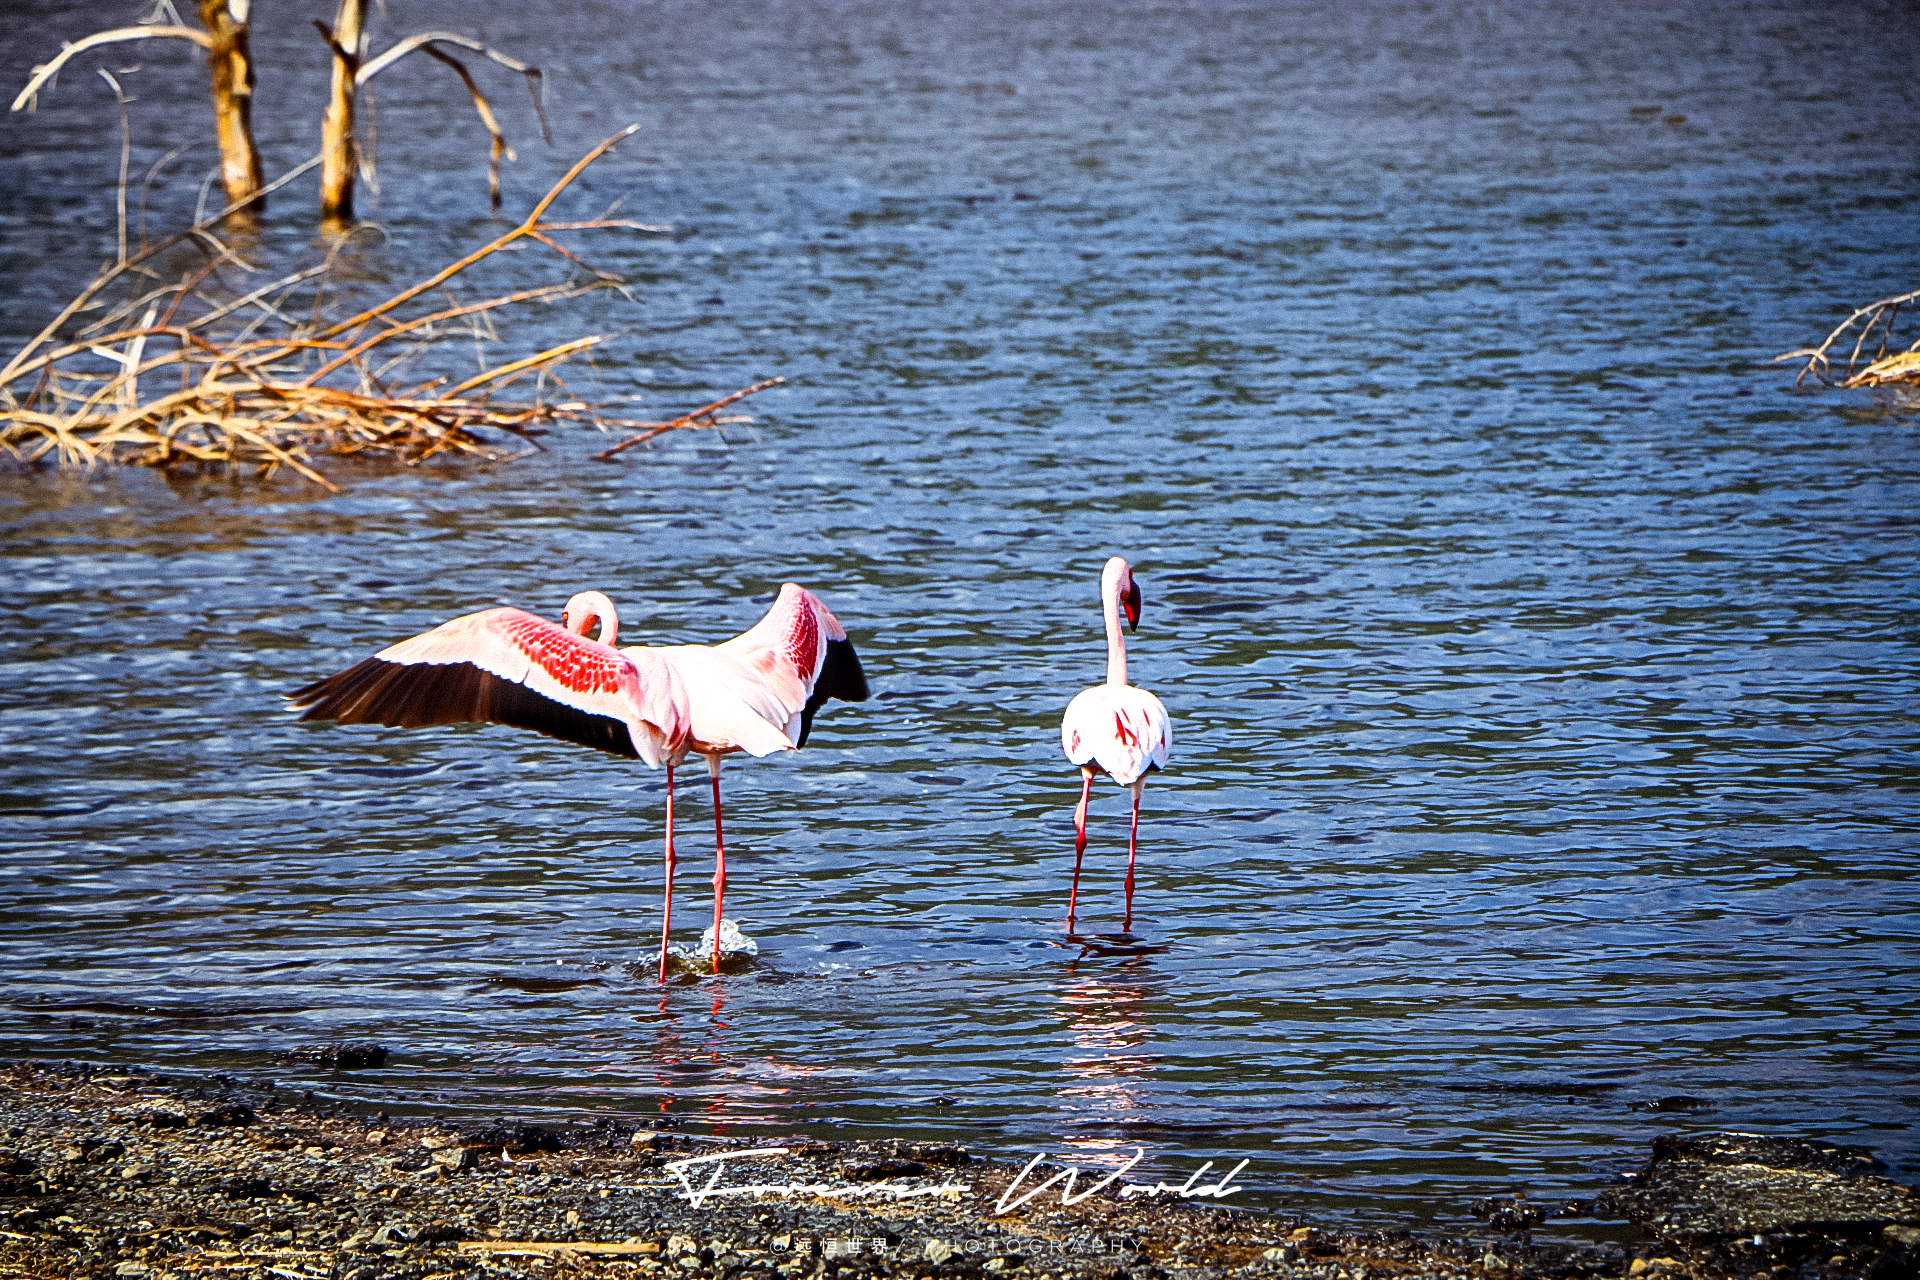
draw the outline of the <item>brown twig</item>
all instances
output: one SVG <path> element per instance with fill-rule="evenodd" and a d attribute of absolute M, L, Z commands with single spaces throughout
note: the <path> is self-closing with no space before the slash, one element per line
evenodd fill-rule
<path fill-rule="evenodd" d="M 574 340 L 533 356 L 492 369 L 458 384 L 447 393 L 448 397 L 458 396 L 481 385 L 524 372 L 587 350 L 606 340 L 603 334 Z"/>
<path fill-rule="evenodd" d="M 112 87 L 119 110 L 121 143 L 116 198 L 118 245 L 117 263 L 123 264 L 127 261 L 128 228 L 127 205 L 127 188 L 131 146 L 130 123 L 127 107 L 132 100 L 125 94 L 118 79 L 103 66 L 96 71 Z"/>
<path fill-rule="evenodd" d="M 639 126 L 635 124 L 604 140 L 578 161 L 545 195 L 523 223 L 485 246 L 379 305 L 333 325 L 316 336 L 324 338 L 335 336 L 384 314 L 437 286 L 514 241 L 532 232 L 549 206 L 585 169 L 619 142 L 637 132 Z M 0 374 L 0 382 L 5 382 L 4 374 Z"/>
<path fill-rule="evenodd" d="M 495 119 L 489 103 L 471 74 L 463 63 L 431 44 L 422 46 L 422 52 L 452 68 L 460 78 L 469 92 L 479 118 L 490 135 L 490 156 L 488 174 L 490 212 L 497 214 L 501 203 L 499 168 L 502 156 L 511 161 L 517 158 Z"/>
<path fill-rule="evenodd" d="M 35 108 L 38 93 L 66 62 L 84 51 L 104 44 L 153 38 L 181 38 L 210 49 L 213 40 L 205 31 L 184 26 L 164 25 L 141 25 L 99 32 L 69 44 L 49 63 L 35 67 L 33 76 L 12 103 L 11 111 Z"/>
<path fill-rule="evenodd" d="M 443 270 L 339 321 L 323 314 L 337 294 L 319 287 L 310 306 L 298 290 L 317 278 L 324 282 L 344 242 L 332 242 L 325 261 L 252 289 L 235 276 L 256 270 L 203 224 L 143 250 L 97 276 L 49 327 L 0 372 L 0 451 L 29 464 L 45 458 L 78 467 L 113 461 L 169 467 L 251 468 L 265 478 L 286 469 L 328 489 L 335 487 L 314 465 L 318 455 L 386 455 L 413 467 L 449 454 L 501 461 L 483 432 L 496 430 L 528 437 L 552 423 L 639 429 L 645 439 L 661 431 L 751 420 L 718 416 L 727 405 L 783 379 L 754 384 L 666 424 L 605 418 L 552 371 L 565 360 L 590 352 L 605 339 L 594 334 L 490 366 L 461 382 L 440 375 L 398 395 L 387 380 L 404 361 L 459 333 L 497 342 L 490 316 L 510 304 L 575 296 L 596 285 L 557 282 L 475 302 L 460 302 L 446 287 L 453 277 L 521 237 L 538 240 L 572 262 L 580 259 L 551 240 L 547 232 L 617 224 L 607 215 L 588 224 L 545 224 L 541 220 L 585 168 L 633 129 L 606 139 L 567 171 L 519 225 Z M 139 262 L 164 246 L 192 241 L 206 256 L 172 284 L 147 289 Z M 105 315 L 63 342 L 53 337 L 81 308 L 106 304 Z M 539 377 L 530 403 L 506 403 L 499 393 L 531 372 Z M 404 350 L 383 363 L 367 357 L 398 338 Z M 436 290 L 448 304 L 417 315 L 418 304 Z M 357 389 L 326 384 L 341 369 L 357 378 Z M 126 296 L 102 292 L 118 280 Z M 24 400 L 12 389 L 33 380 Z"/>
<path fill-rule="evenodd" d="M 628 228 L 669 235 L 675 229 L 669 224 L 653 224 L 630 220 L 599 219 L 585 221 L 554 223 L 542 223 L 536 230 L 542 232 L 607 228 Z"/>
<path fill-rule="evenodd" d="M 1882 351 L 1891 335 L 1893 320 L 1902 305 L 1920 298 L 1920 290 L 1879 300 L 1856 310 L 1837 326 L 1819 346 L 1786 352 L 1774 357 L 1772 363 L 1805 357 L 1807 361 L 1793 383 L 1797 387 L 1818 368 L 1823 376 L 1830 368 L 1827 350 L 1863 317 L 1866 321 L 1850 355 L 1847 368 L 1850 376 L 1838 385 L 1845 386 L 1863 385 L 1857 380 L 1865 377 L 1865 371 L 1858 375 L 1853 373 L 1861 348 L 1877 323 L 1884 321 Z"/>
<path fill-rule="evenodd" d="M 670 430 L 696 426 L 715 425 L 711 416 L 720 409 L 759 391 L 786 382 L 785 377 L 776 377 L 756 383 L 690 413 L 663 424 L 646 424 L 649 428 L 593 456 L 596 461 L 608 461 L 625 450 Z"/>
<path fill-rule="evenodd" d="M 313 385 L 322 378 L 385 341 L 434 324 L 522 302 L 577 293 L 575 286 L 564 284 L 542 286 L 474 304 L 459 305 L 393 326 L 365 341 L 349 347 L 346 352 L 306 377 L 302 385 Z"/>
<path fill-rule="evenodd" d="M 602 281 L 610 283 L 621 283 L 621 276 L 599 270 L 542 233 L 541 229 L 534 229 L 528 233 L 530 237 L 547 246 Z"/>

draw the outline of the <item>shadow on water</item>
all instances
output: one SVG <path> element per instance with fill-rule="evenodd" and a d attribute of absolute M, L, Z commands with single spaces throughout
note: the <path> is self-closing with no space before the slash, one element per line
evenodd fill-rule
<path fill-rule="evenodd" d="M 1143 957 L 1165 953 L 1171 949 L 1171 944 L 1149 942 L 1130 933 L 1099 935 L 1084 935 L 1068 932 L 1056 945 L 1068 948 L 1078 948 L 1076 960 L 1094 956 L 1106 958 L 1121 957 Z"/>

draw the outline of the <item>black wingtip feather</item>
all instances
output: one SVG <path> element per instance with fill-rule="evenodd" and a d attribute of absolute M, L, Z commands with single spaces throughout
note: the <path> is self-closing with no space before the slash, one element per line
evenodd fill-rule
<path fill-rule="evenodd" d="M 419 727 L 468 722 L 503 723 L 627 758 L 638 758 L 626 723 L 566 705 L 468 663 L 432 664 L 398 664 L 371 657 L 344 671 L 287 695 L 294 708 L 306 708 L 301 720 L 333 720 L 340 723 L 371 723 L 394 727 Z"/>
<path fill-rule="evenodd" d="M 870 695 L 870 690 L 859 658 L 850 640 L 828 640 L 826 655 L 814 688 L 802 713 L 802 723 L 798 746 L 804 746 L 808 739 L 815 714 L 830 698 L 853 702 L 865 701 Z"/>

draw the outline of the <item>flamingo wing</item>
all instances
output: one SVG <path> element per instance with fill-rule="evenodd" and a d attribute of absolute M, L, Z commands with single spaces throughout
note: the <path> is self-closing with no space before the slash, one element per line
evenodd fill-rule
<path fill-rule="evenodd" d="M 1123 785 L 1130 785 L 1151 769 L 1163 767 L 1169 758 L 1172 741 L 1170 719 L 1162 702 L 1149 692 L 1125 685 L 1099 685 L 1084 690 L 1071 701 L 1062 722 L 1062 747 L 1070 762 L 1079 765 L 1094 764 Z"/>
<path fill-rule="evenodd" d="M 870 693 L 861 663 L 843 627 L 819 598 L 795 583 L 785 583 L 766 617 L 748 631 L 714 648 L 738 660 L 757 675 L 785 710 L 785 730 L 796 746 L 805 745 L 816 713 L 827 700 L 864 701 Z"/>
<path fill-rule="evenodd" d="M 519 609 L 496 608 L 458 618 L 386 649 L 337 674 L 287 695 L 294 708 L 306 708 L 302 719 L 412 727 L 478 721 L 512 725 L 657 766 L 685 737 L 689 721 L 684 690 L 672 666 L 648 655 L 631 656 Z"/>
<path fill-rule="evenodd" d="M 852 702 L 865 701 L 871 694 L 858 654 L 842 632 L 843 639 L 827 638 L 821 667 L 802 713 L 802 722 L 796 746 L 806 745 L 815 713 L 831 698 Z"/>

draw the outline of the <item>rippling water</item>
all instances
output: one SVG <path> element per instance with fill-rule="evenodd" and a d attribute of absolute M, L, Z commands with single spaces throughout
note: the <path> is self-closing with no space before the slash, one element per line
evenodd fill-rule
<path fill-rule="evenodd" d="M 1918 277 L 1913 11 L 1867 6 L 675 4 L 571 6 L 564 22 L 493 12 L 486 36 L 547 66 L 557 143 L 545 149 L 517 84 L 489 79 L 522 157 L 508 172 L 509 212 L 627 119 L 645 127 L 567 199 L 676 227 L 582 246 L 636 287 L 502 323 L 513 350 L 617 333 L 587 390 L 678 410 L 776 372 L 753 428 L 675 437 L 602 466 L 584 432 L 498 469 L 352 473 L 342 496 L 125 475 L 5 477 L 3 1044 L 11 1052 L 239 1073 L 406 1109 L 559 1116 L 672 1112 L 718 1129 L 948 1136 L 996 1152 L 1149 1152 L 1161 1173 L 1250 1156 L 1248 1203 L 1370 1222 L 1462 1218 L 1466 1198 L 1502 1190 L 1579 1195 L 1673 1127 L 1809 1131 L 1872 1144 L 1913 1177 L 1916 1103 L 1916 417 L 1893 399 L 1799 393 L 1765 359 Z M 406 732 L 296 724 L 278 695 L 449 616 L 504 602 L 553 613 L 574 589 L 605 588 L 633 616 L 626 642 L 719 640 L 749 625 L 785 578 L 821 591 L 851 629 L 877 693 L 824 715 L 804 754 L 728 768 L 731 907 L 763 948 L 750 971 L 657 989 L 645 963 L 659 908 L 659 776 L 504 728 Z M 1070 946 L 1061 930 L 1077 776 L 1057 754 L 1059 710 L 1102 671 L 1096 571 L 1110 552 L 1133 558 L 1148 600 L 1132 670 L 1176 718 L 1175 766 L 1148 785 L 1135 946 Z M 0 131 L 7 343 L 28 336 L 112 246 L 113 116 L 85 68 Z M 383 243 L 366 242 L 355 270 L 397 283 L 487 236 L 479 129 L 427 71 L 379 87 Z M 275 172 L 305 156 L 322 66 L 304 14 L 263 7 L 261 134 Z M 205 131 L 187 51 L 138 51 L 135 171 Z M 1125 793 L 1098 791 L 1082 927 L 1117 933 Z M 8 76 L 104 21 L 95 7 L 50 3 L 0 35 Z M 688 773 L 679 920 L 690 942 L 707 903 L 704 786 Z M 341 1036 L 392 1046 L 387 1070 L 328 1076 L 275 1055 Z M 310 195 L 290 191 L 254 251 L 275 261 L 308 255 Z M 193 208 L 204 147 L 158 183 L 149 218 L 173 226 Z M 472 10 L 394 1 L 391 27 L 472 26 Z M 531 252 L 501 263 L 495 281 L 547 278 Z"/>

